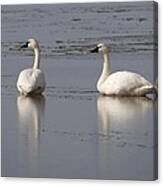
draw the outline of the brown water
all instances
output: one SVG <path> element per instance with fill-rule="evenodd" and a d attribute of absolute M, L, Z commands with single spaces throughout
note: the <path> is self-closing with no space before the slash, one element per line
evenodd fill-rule
<path fill-rule="evenodd" d="M 154 132 L 157 127 L 155 122 L 157 101 L 153 101 L 145 98 L 120 98 L 102 97 L 96 90 L 96 83 L 101 70 L 102 60 L 100 55 L 89 54 L 89 50 L 97 43 L 104 42 L 110 45 L 111 49 L 110 58 L 112 71 L 124 69 L 140 73 L 152 82 L 155 78 L 153 66 L 154 43 L 153 38 L 153 9 L 152 2 L 138 2 L 136 3 L 116 3 L 82 4 L 40 5 L 2 6 L 2 111 L 2 176 L 35 177 L 72 178 L 115 179 L 131 179 L 150 180 L 154 179 L 156 172 L 156 149 Z M 32 52 L 28 50 L 19 50 L 20 45 L 30 37 L 34 37 L 38 39 L 41 49 L 41 67 L 46 76 L 47 86 L 44 96 L 29 98 L 19 96 L 16 89 L 17 76 L 21 70 L 30 66 L 32 61 Z"/>

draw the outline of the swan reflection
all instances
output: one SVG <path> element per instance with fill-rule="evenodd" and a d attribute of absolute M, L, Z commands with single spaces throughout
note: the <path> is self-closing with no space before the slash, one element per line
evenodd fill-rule
<path fill-rule="evenodd" d="M 97 99 L 98 129 L 100 135 L 98 139 L 98 145 L 97 150 L 99 177 L 108 178 L 108 174 L 113 179 L 118 177 L 123 179 L 130 178 L 134 179 L 134 175 L 137 175 L 137 172 L 141 169 L 144 174 L 153 174 L 153 155 L 153 151 L 151 147 L 153 146 L 154 115 L 153 108 L 154 102 L 146 98 L 141 97 L 137 98 L 129 97 L 110 97 L 99 96 Z M 150 172 L 146 170 L 147 165 L 150 166 Z M 142 158 L 148 156 L 145 160 Z M 135 170 L 135 174 L 131 170 Z M 120 167 L 123 167 L 123 172 Z M 140 174 L 139 177 L 144 176 Z"/>
<path fill-rule="evenodd" d="M 37 173 L 37 161 L 39 146 L 40 128 L 43 123 L 45 100 L 44 96 L 37 96 L 32 97 L 18 96 L 17 99 L 17 105 L 19 124 L 19 128 L 20 138 L 19 143 L 21 152 L 20 153 L 20 157 L 23 153 L 23 156 L 21 156 L 26 158 L 23 161 L 21 157 L 19 159 L 23 162 L 19 162 L 22 163 L 29 168 L 29 173 L 33 176 L 36 171 Z"/>
<path fill-rule="evenodd" d="M 152 111 L 153 103 L 153 101 L 147 98 L 143 97 L 113 97 L 99 96 L 97 100 L 97 111 L 99 123 L 99 130 L 104 133 L 108 133 L 110 127 L 116 129 L 114 128 L 119 129 L 116 127 L 122 127 L 128 129 L 132 127 L 135 122 L 139 122 L 142 119 L 144 119 L 144 116 L 149 110 Z"/>

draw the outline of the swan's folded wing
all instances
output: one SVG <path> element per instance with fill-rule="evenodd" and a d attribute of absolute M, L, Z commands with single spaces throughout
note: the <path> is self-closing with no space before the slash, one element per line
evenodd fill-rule
<path fill-rule="evenodd" d="M 35 85 L 34 85 L 36 89 L 39 88 L 44 89 L 45 87 L 46 82 L 45 84 L 45 78 L 43 72 L 41 70 L 37 69 L 36 69 L 34 73 L 32 74 L 33 82 L 35 82 Z"/>
<path fill-rule="evenodd" d="M 17 85 L 20 90 L 21 88 L 24 93 L 29 93 L 34 91 L 39 88 L 44 88 L 45 86 L 45 81 L 43 73 L 38 69 L 35 70 L 31 69 L 27 69 L 23 71 L 22 71 L 19 76 L 18 80 Z"/>
<path fill-rule="evenodd" d="M 136 73 L 125 71 L 121 71 L 114 73 L 109 76 L 106 80 L 104 84 L 105 90 L 107 85 L 109 93 L 116 94 L 125 94 L 130 92 L 131 93 L 137 88 L 139 88 L 145 86 L 151 86 L 152 84 L 140 75 Z"/>

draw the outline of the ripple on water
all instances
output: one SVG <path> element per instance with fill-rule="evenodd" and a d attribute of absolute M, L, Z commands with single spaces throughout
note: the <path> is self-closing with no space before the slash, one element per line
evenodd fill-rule
<path fill-rule="evenodd" d="M 70 131 L 52 130 L 43 128 L 41 132 L 45 135 L 55 135 L 61 137 L 70 138 L 70 139 L 82 142 L 88 142 L 95 143 L 98 141 L 102 143 L 108 143 L 108 145 L 114 146 L 118 148 L 132 147 L 136 147 L 144 149 L 145 148 L 150 149 L 154 147 L 148 144 L 148 139 L 146 136 L 147 139 L 144 139 L 143 143 L 137 143 L 138 138 L 140 138 L 144 136 L 143 134 L 136 136 L 134 135 L 136 134 L 130 134 L 130 136 L 127 134 L 125 132 L 121 131 L 122 137 L 121 139 L 117 138 L 117 135 L 111 131 L 107 134 L 96 132 L 86 132 L 74 131 Z M 129 139 L 128 136 L 130 137 Z M 127 135 L 127 139 L 126 136 Z"/>
<path fill-rule="evenodd" d="M 85 100 L 90 101 L 94 100 L 97 96 L 98 92 L 96 90 L 92 90 L 87 88 L 69 87 L 61 87 L 49 86 L 51 87 L 46 87 L 45 93 L 44 93 L 47 97 L 51 97 L 57 99 L 62 99 L 79 100 Z M 1 86 L 2 90 L 2 95 L 5 96 L 15 96 L 17 94 L 17 90 L 16 86 L 6 84 L 2 84 Z"/>

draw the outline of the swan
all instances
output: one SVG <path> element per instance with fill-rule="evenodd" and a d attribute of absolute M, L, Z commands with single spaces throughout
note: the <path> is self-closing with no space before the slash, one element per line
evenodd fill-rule
<path fill-rule="evenodd" d="M 17 88 L 20 93 L 20 94 L 24 95 L 37 94 L 41 94 L 45 89 L 45 78 L 43 72 L 39 69 L 40 63 L 40 52 L 39 45 L 36 39 L 32 38 L 31 38 L 25 43 L 27 44 L 22 45 L 21 48 L 29 48 L 33 50 L 34 52 L 34 61 L 33 68 L 26 69 L 20 72 L 17 82 Z"/>
<path fill-rule="evenodd" d="M 145 96 L 148 94 L 153 93 L 157 94 L 157 88 L 153 85 L 147 80 L 139 74 L 133 72 L 123 71 L 118 71 L 114 73 L 110 73 L 110 66 L 109 57 L 108 52 L 109 54 L 109 48 L 103 43 L 99 43 L 94 49 L 89 52 L 93 53 L 98 52 L 103 54 L 104 60 L 103 64 L 103 68 L 102 73 L 97 83 L 97 89 L 101 94 L 109 96 Z"/>

